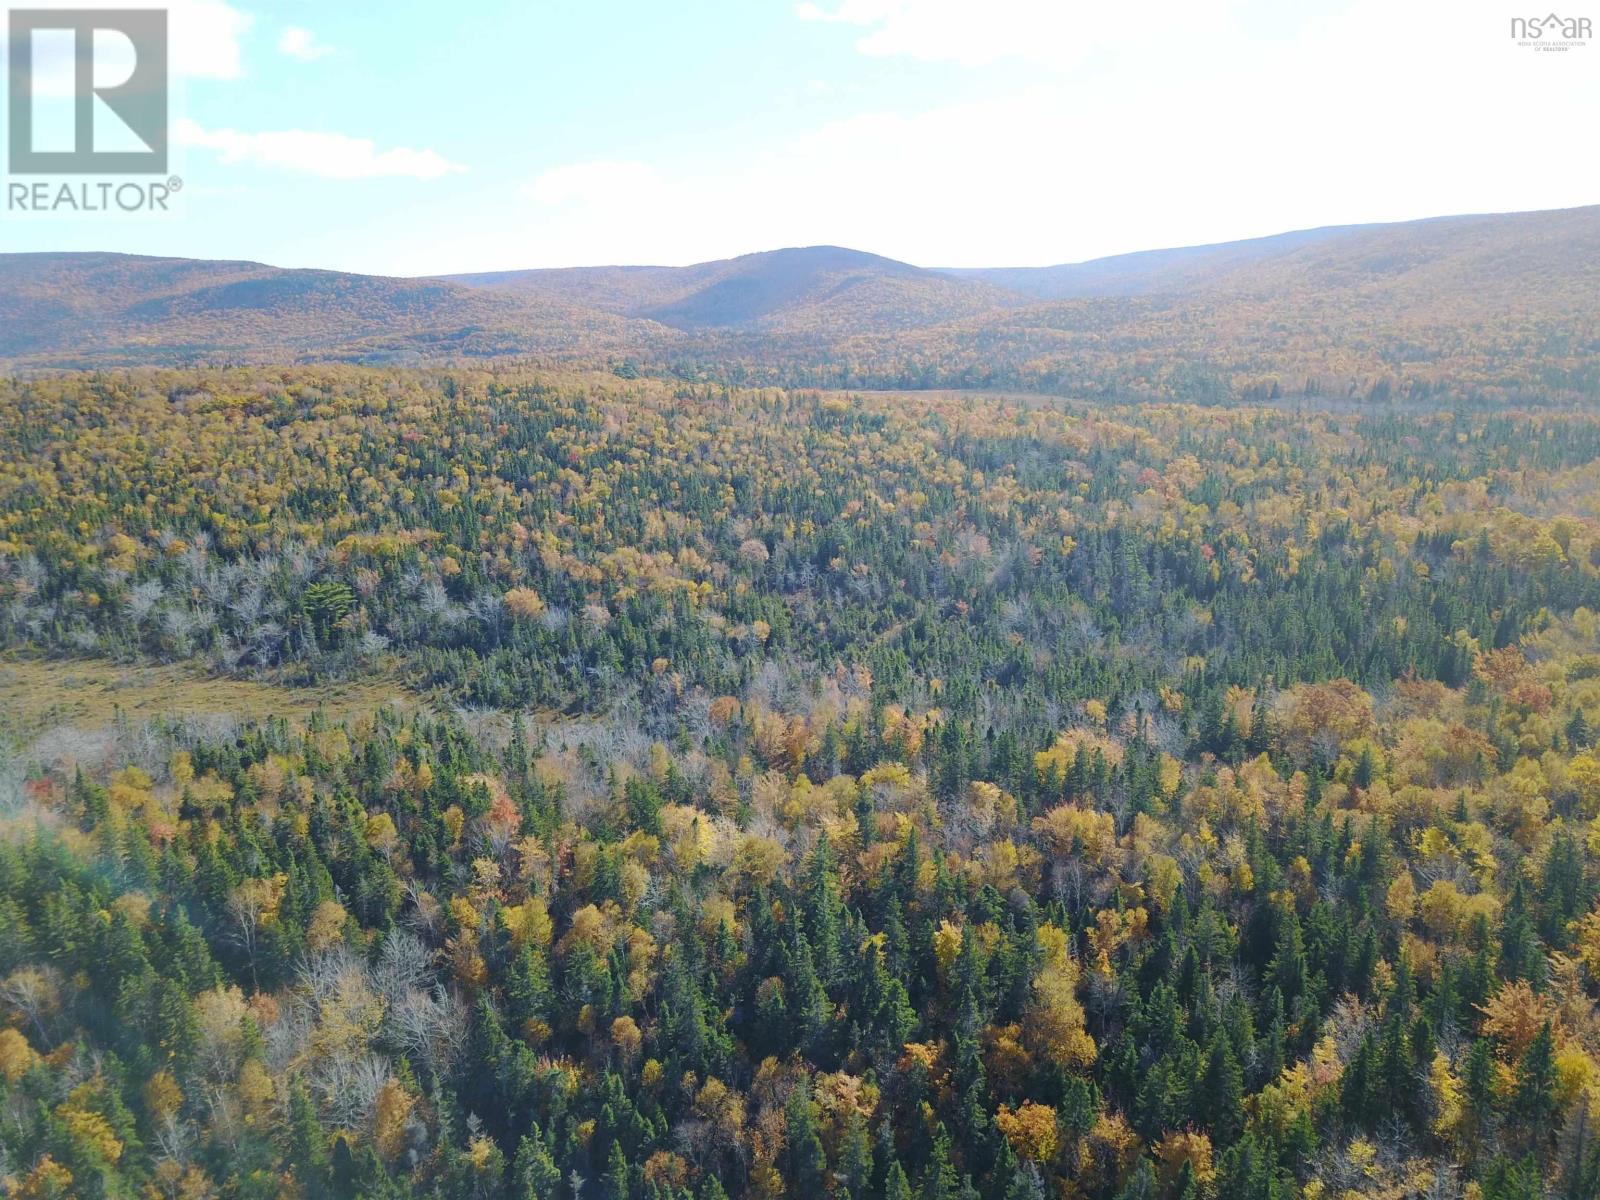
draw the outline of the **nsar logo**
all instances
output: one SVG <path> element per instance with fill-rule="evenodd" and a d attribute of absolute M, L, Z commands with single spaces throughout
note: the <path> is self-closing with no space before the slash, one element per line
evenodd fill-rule
<path fill-rule="evenodd" d="M 1585 46 L 1592 35 L 1592 23 L 1589 17 L 1563 17 L 1553 12 L 1541 17 L 1515 17 L 1511 19 L 1511 36 L 1519 45 L 1543 51 L 1567 51 Z"/>

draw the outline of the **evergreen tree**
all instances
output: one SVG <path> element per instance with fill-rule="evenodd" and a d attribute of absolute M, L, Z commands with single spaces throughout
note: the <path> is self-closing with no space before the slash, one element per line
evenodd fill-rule
<path fill-rule="evenodd" d="M 809 1082 L 803 1078 L 792 1090 L 785 1107 L 785 1140 L 784 1144 L 785 1176 L 794 1192 L 801 1196 L 814 1196 L 822 1194 L 826 1173 L 826 1161 L 817 1123 Z"/>
<path fill-rule="evenodd" d="M 1553 1125 L 1557 1107 L 1553 1033 L 1550 1022 L 1546 1020 L 1517 1065 L 1515 1086 L 1511 1098 L 1510 1108 L 1513 1115 L 1521 1122 L 1531 1141 L 1542 1143 L 1549 1141 L 1555 1135 Z"/>
<path fill-rule="evenodd" d="M 1515 881 L 1503 918 L 1500 933 L 1501 946 L 1498 967 L 1499 975 L 1507 981 L 1526 980 L 1537 989 L 1544 985 L 1547 966 L 1545 956 L 1539 945 L 1536 930 L 1528 910 L 1523 886 L 1520 876 Z"/>
<path fill-rule="evenodd" d="M 847 1118 L 839 1153 L 838 1175 L 840 1194 L 850 1200 L 864 1200 L 872 1184 L 874 1169 L 872 1145 L 865 1122 L 859 1113 L 852 1111 Z"/>
<path fill-rule="evenodd" d="M 887 1174 L 884 1192 L 884 1200 L 911 1200 L 912 1195 L 910 1186 L 905 1172 L 898 1161 L 891 1161 Z"/>
<path fill-rule="evenodd" d="M 614 1139 L 610 1150 L 604 1180 L 603 1189 L 605 1200 L 628 1200 L 631 1192 L 630 1169 L 620 1141 Z"/>
<path fill-rule="evenodd" d="M 1213 1040 L 1209 1050 L 1204 1074 L 1201 1078 L 1196 1096 L 1196 1111 L 1199 1118 L 1209 1129 L 1217 1143 L 1225 1145 L 1233 1143 L 1242 1128 L 1244 1096 L 1243 1073 L 1226 1038 L 1219 1036 Z"/>

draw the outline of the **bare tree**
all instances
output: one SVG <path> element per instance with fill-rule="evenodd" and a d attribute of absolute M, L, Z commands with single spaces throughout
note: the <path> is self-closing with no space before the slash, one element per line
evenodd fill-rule
<path fill-rule="evenodd" d="M 280 889 L 272 880 L 256 878 L 245 879 L 229 896 L 226 908 L 232 923 L 231 935 L 245 952 L 249 962 L 253 988 L 260 990 L 257 974 L 257 955 L 261 935 L 269 918 L 276 910 L 280 896 Z"/>
<path fill-rule="evenodd" d="M 386 1035 L 405 1053 L 423 1063 L 438 1076 L 447 1074 L 465 1050 L 469 1031 L 469 1013 L 465 1004 L 453 993 L 439 984 L 429 991 L 411 991 L 387 1011 L 385 1023 Z"/>
<path fill-rule="evenodd" d="M 25 1023 L 33 1027 L 43 1045 L 49 1042 L 49 1037 L 46 1022 L 59 1009 L 61 992 L 61 975 L 53 966 L 29 966 L 20 967 L 0 982 L 0 1002 L 15 1011 Z"/>

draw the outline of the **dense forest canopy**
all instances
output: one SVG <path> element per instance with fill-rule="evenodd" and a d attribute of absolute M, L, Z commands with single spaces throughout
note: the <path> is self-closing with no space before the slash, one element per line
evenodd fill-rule
<path fill-rule="evenodd" d="M 5 715 L 0 884 L 0 1187 L 16 1197 L 410 1197 L 589 1200 L 1331 1200 L 1342 1197 L 1590 1198 L 1600 1182 L 1600 414 L 1562 410 L 1089 404 L 988 394 L 857 395 L 578 373 L 306 367 L 49 375 L 0 381 L 0 642 L 10 658 L 167 663 L 290 687 L 333 680 L 386 680 L 407 703 L 337 720 L 169 720 L 96 734 L 33 730 Z"/>

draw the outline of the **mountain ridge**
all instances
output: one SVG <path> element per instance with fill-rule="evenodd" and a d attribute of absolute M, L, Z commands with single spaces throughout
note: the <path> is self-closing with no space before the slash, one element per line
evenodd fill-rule
<path fill-rule="evenodd" d="M 1145 251 L 1053 267 L 940 270 L 838 246 L 791 247 L 680 267 L 622 266 L 531 269 L 430 277 L 372 276 L 252 263 L 90 253 L 0 255 L 0 361 L 15 367 L 309 361 L 442 362 L 537 357 L 601 366 L 626 361 L 684 378 L 844 387 L 1000 386 L 1079 395 L 1193 399 L 1283 395 L 1386 396 L 1491 400 L 1600 398 L 1600 206 L 1528 213 L 1471 215 L 1374 225 L 1332 226 L 1210 245 Z"/>
<path fill-rule="evenodd" d="M 634 266 L 554 268 L 439 276 L 443 280 L 480 288 L 550 296 L 567 295 L 617 315 L 649 319 L 687 331 L 707 329 L 760 329 L 784 313 L 839 301 L 871 326 L 905 327 L 900 306 L 919 314 L 922 320 L 953 319 L 1005 301 L 986 281 L 960 281 L 942 272 L 867 252 L 831 245 L 780 248 L 680 267 Z M 867 304 L 850 294 L 865 288 Z"/>
<path fill-rule="evenodd" d="M 310 357 L 405 358 L 409 349 L 450 344 L 467 356 L 551 352 L 657 344 L 659 340 L 647 322 L 630 322 L 570 303 L 465 288 L 435 279 L 364 275 L 311 268 L 280 268 L 247 260 L 204 260 L 97 252 L 65 253 L 0 254 L 0 360 L 51 366 L 84 366 L 219 360 L 246 363 Z"/>

